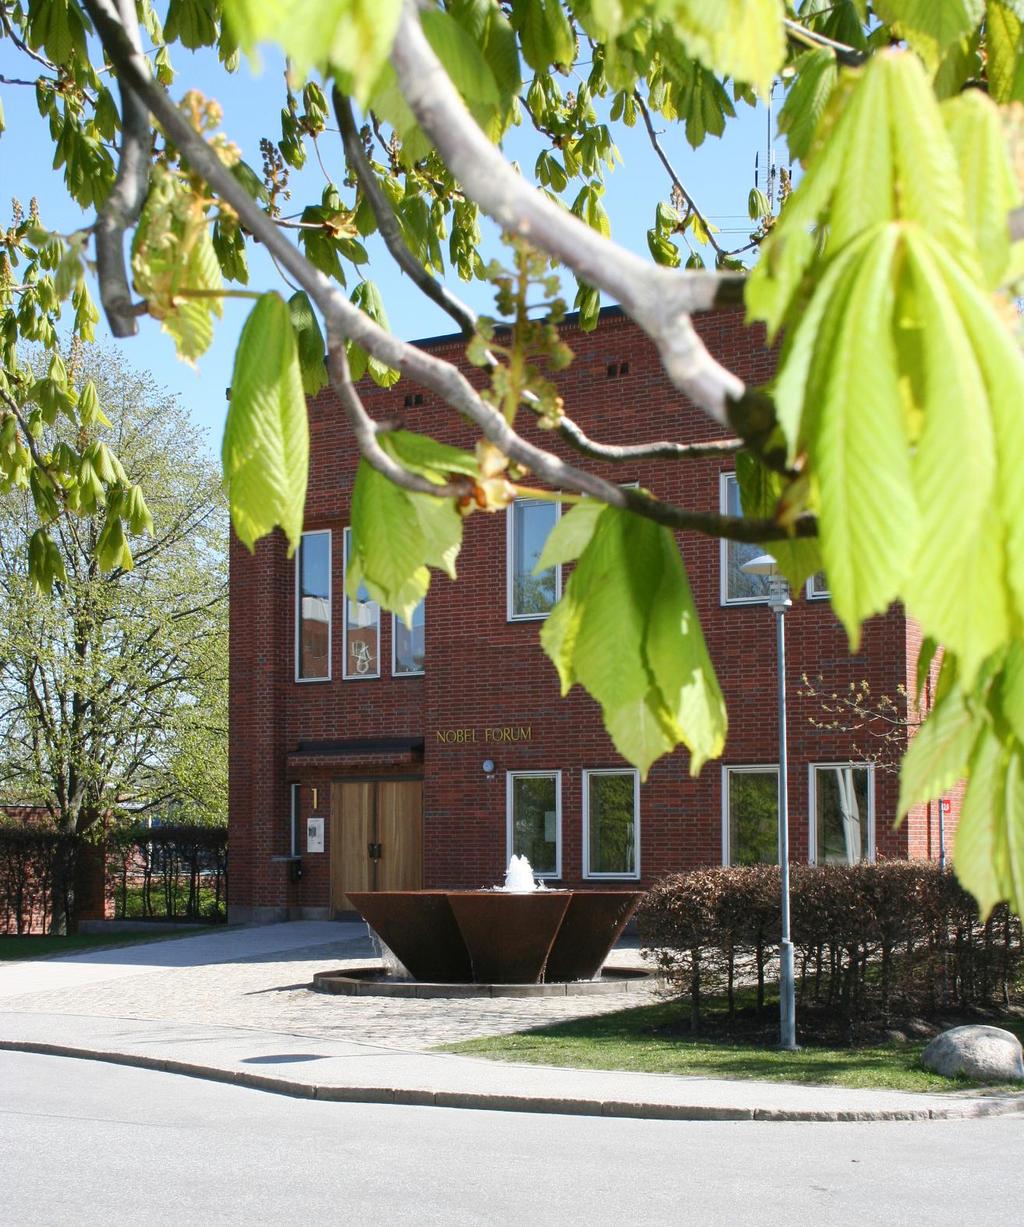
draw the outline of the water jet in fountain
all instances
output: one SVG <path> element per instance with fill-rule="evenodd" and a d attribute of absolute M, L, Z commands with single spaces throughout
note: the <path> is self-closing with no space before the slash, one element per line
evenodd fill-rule
<path fill-rule="evenodd" d="M 513 853 L 506 870 L 504 885 L 495 887 L 495 890 L 513 893 L 521 893 L 532 892 L 539 889 L 545 889 L 544 885 L 536 880 L 528 858 L 524 855 L 520 856 Z"/>

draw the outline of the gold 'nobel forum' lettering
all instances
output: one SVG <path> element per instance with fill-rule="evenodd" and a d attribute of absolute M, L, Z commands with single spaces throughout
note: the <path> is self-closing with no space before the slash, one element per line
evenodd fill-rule
<path fill-rule="evenodd" d="M 484 742 L 527 742 L 532 740 L 532 726 L 507 726 L 503 727 L 488 728 L 484 730 Z"/>
<path fill-rule="evenodd" d="M 472 744 L 476 742 L 476 730 L 463 728 L 459 729 L 437 730 L 437 737 L 439 743 L 446 744 Z"/>
<path fill-rule="evenodd" d="M 486 743 L 517 743 L 532 742 L 532 726 L 504 726 L 484 728 L 482 740 Z M 436 729 L 437 744 L 446 745 L 465 745 L 478 743 L 477 730 L 473 728 Z"/>

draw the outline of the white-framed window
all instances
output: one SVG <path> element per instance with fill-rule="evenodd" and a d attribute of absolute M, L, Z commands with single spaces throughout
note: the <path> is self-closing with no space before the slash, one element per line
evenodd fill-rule
<path fill-rule="evenodd" d="M 545 618 L 561 595 L 561 567 L 552 567 L 535 576 L 533 572 L 548 536 L 560 515 L 560 503 L 541 499 L 517 499 L 507 508 L 507 616 L 509 620 L 529 620 Z"/>
<path fill-rule="evenodd" d="M 723 538 L 720 542 L 720 599 L 722 605 L 764 603 L 768 597 L 768 577 L 763 575 L 749 575 L 741 570 L 743 564 L 764 553 L 764 548 L 755 544 L 730 541 Z M 734 472 L 720 474 L 720 510 L 723 515 L 739 516 L 743 514 L 738 480 Z"/>
<path fill-rule="evenodd" d="M 812 763 L 809 768 L 809 850 L 811 863 L 819 864 L 852 864 L 875 860 L 874 769 L 870 763 Z"/>
<path fill-rule="evenodd" d="M 418 676 L 424 674 L 425 656 L 425 601 L 420 601 L 413 614 L 411 628 L 407 627 L 398 615 L 392 614 L 392 674 L 397 677 Z"/>
<path fill-rule="evenodd" d="M 344 609 L 343 678 L 347 680 L 365 680 L 380 677 L 380 608 L 376 601 L 371 600 L 365 589 L 361 585 L 356 599 L 345 596 Z M 346 527 L 344 531 L 344 560 L 346 575 L 351 545 L 351 528 Z"/>
<path fill-rule="evenodd" d="M 296 587 L 295 677 L 300 682 L 331 680 L 331 664 L 332 597 L 331 588 L 331 529 L 306 532 L 302 534 L 295 565 Z"/>
<path fill-rule="evenodd" d="M 639 878 L 640 788 L 638 771 L 629 769 L 585 769 L 583 773 L 583 877 L 588 878 Z"/>
<path fill-rule="evenodd" d="M 806 598 L 814 600 L 829 599 L 831 594 L 829 589 L 824 571 L 818 571 L 806 581 Z"/>
<path fill-rule="evenodd" d="M 561 878 L 561 770 L 507 772 L 507 846 L 508 860 L 513 855 L 527 856 L 536 878 Z"/>
<path fill-rule="evenodd" d="M 776 765 L 722 767 L 722 864 L 733 865 L 775 864 L 778 860 L 778 803 L 779 773 Z"/>

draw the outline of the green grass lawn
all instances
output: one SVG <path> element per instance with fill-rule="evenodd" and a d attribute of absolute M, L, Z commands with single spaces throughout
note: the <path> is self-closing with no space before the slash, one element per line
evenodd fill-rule
<path fill-rule="evenodd" d="M 224 926 L 214 926 L 191 929 L 182 929 L 159 933 L 150 932 L 134 934 L 129 932 L 109 933 L 87 933 L 64 936 L 58 935 L 30 935 L 0 936 L 0 961 L 12 961 L 56 956 L 81 952 L 96 948 L 128 946 L 191 936 L 216 931 Z"/>
<path fill-rule="evenodd" d="M 975 1083 L 945 1079 L 920 1067 L 919 1059 L 925 1040 L 866 1047 L 841 1047 L 807 1044 L 797 1053 L 779 1052 L 753 1043 L 719 1038 L 692 1037 L 679 1030 L 685 1007 L 675 1001 L 557 1024 L 511 1035 L 485 1037 L 444 1046 L 441 1050 L 502 1060 L 582 1068 L 727 1078 L 749 1078 L 850 1087 L 932 1092 L 969 1089 Z M 1000 1020 L 996 1024 L 1024 1037 L 1024 1022 Z"/>

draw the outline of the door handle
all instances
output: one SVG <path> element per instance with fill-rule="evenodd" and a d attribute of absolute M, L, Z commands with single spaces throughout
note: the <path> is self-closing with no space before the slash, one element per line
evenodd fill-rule
<path fill-rule="evenodd" d="M 367 844 L 369 858 L 373 860 L 380 860 L 382 856 L 382 845 L 378 842 L 371 842 Z"/>

